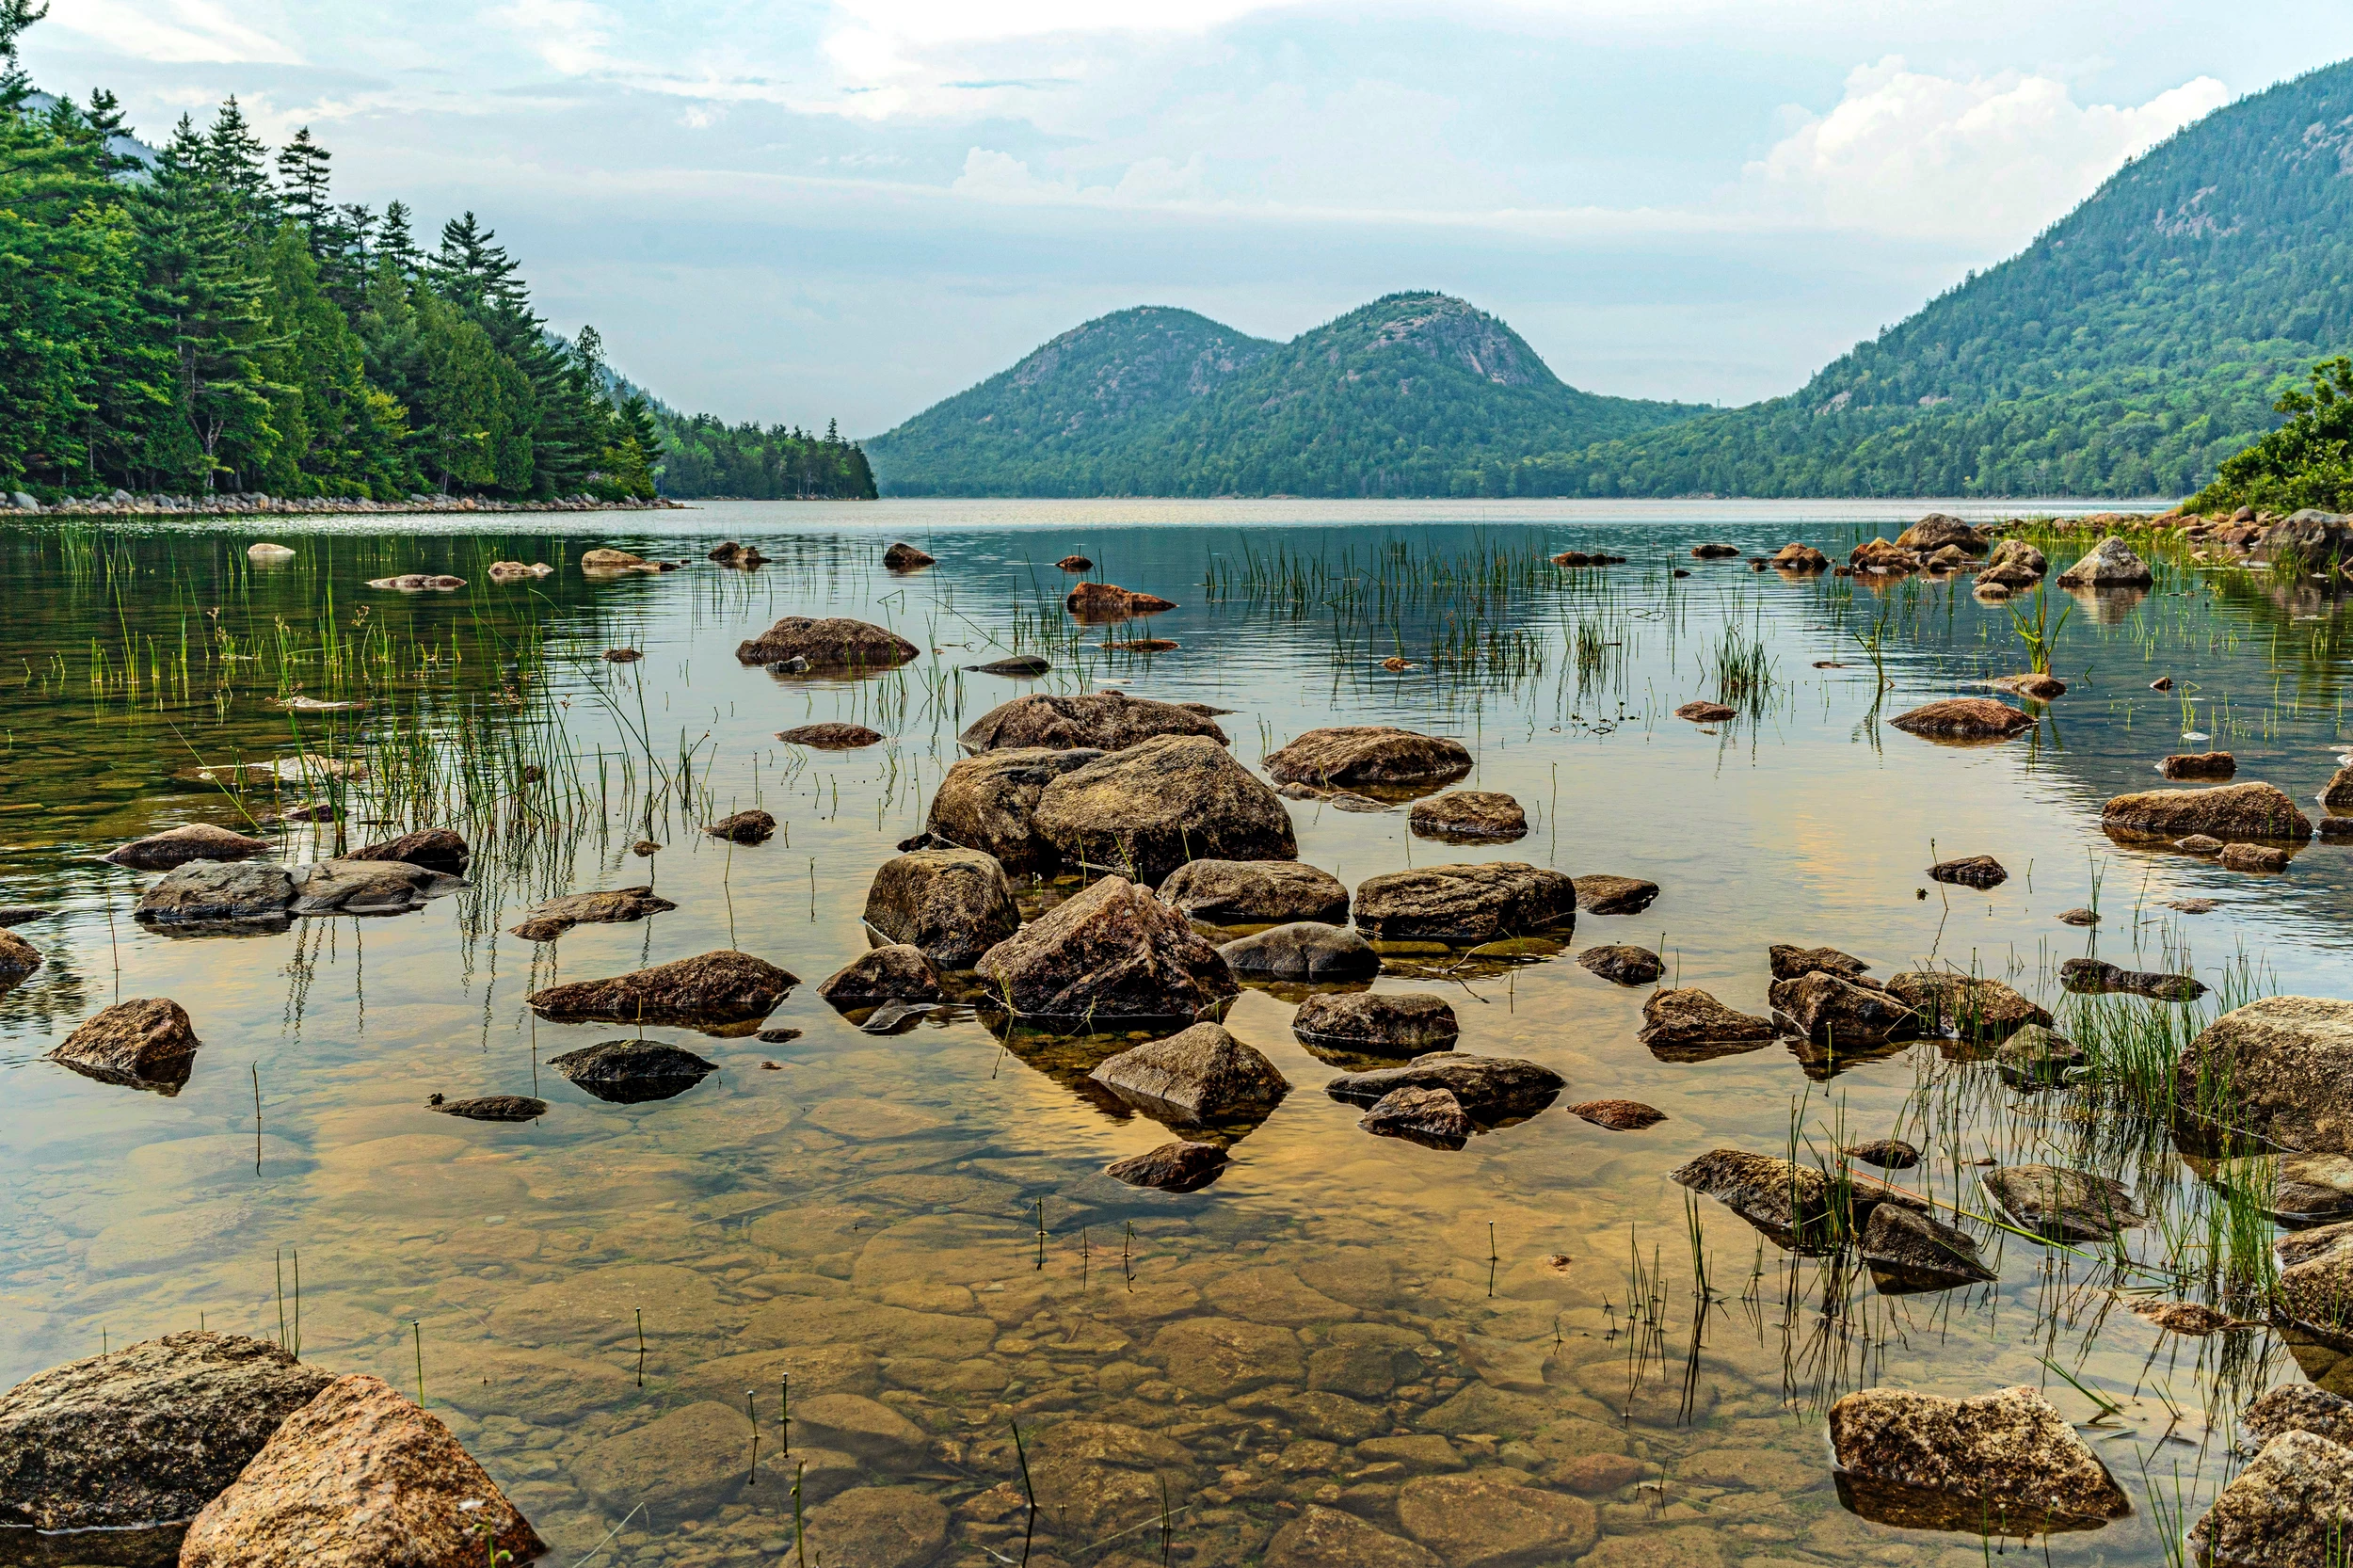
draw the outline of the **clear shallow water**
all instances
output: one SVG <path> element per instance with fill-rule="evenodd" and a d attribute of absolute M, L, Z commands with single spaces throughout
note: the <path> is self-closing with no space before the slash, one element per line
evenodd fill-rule
<path fill-rule="evenodd" d="M 2166 577 L 2148 599 L 2085 605 L 2062 629 L 2057 670 L 2073 688 L 2028 736 L 1995 748 L 1936 747 L 1885 728 L 1885 716 L 2019 665 L 2008 614 L 1944 585 L 1869 591 L 1688 560 L 1703 537 L 1763 553 L 1796 536 L 1833 552 L 1906 520 L 1873 507 L 1464 508 L 1152 504 L 718 505 L 647 519 L 661 534 L 301 533 L 291 568 L 248 572 L 244 532 L 10 533 L 0 554 L 19 619 L 8 660 L 0 900 L 62 907 L 20 931 L 49 962 L 0 1005 L 0 1376 L 197 1323 L 278 1336 L 281 1302 L 306 1358 L 423 1390 L 568 1560 L 774 1561 L 793 1535 L 776 1400 L 856 1395 L 912 1424 L 833 1432 L 808 1486 L 811 1554 L 844 1562 L 864 1528 L 814 1503 L 844 1483 L 911 1486 L 951 1511 L 943 1563 L 1022 1556 L 1017 1421 L 1043 1511 L 1031 1561 L 1158 1560 L 1165 1479 L 1172 1561 L 1247 1562 L 1304 1503 L 1346 1508 L 1394 1532 L 1405 1473 L 1445 1462 L 1549 1491 L 1591 1451 L 1641 1460 L 1641 1480 L 1596 1496 L 1600 1562 L 1982 1561 L 1979 1540 L 1872 1525 L 1838 1504 L 1819 1414 L 1841 1391 L 1880 1382 L 1962 1395 L 2029 1382 L 2085 1422 L 2099 1412 L 2051 1363 L 2121 1409 L 2088 1434 L 2137 1503 L 2133 1518 L 2047 1543 L 2054 1558 L 2162 1562 L 2177 1495 L 2194 1512 L 2231 1471 L 2232 1414 L 2265 1382 L 2307 1375 L 2269 1332 L 2169 1338 L 2124 1308 L 2152 1280 L 1977 1225 L 1999 1286 L 1903 1298 L 1775 1250 L 1723 1208 L 1698 1206 L 1715 1303 L 1701 1310 L 1678 1163 L 1717 1145 L 1775 1153 L 1901 1131 L 1930 1153 L 1911 1184 L 1975 1208 L 1976 1161 L 2084 1159 L 2193 1215 L 2210 1190 L 2159 1141 L 2100 1140 L 2106 1118 L 2070 1096 L 2015 1096 L 1971 1053 L 1928 1042 L 1817 1081 L 1783 1045 L 1700 1064 L 1659 1062 L 1636 1041 L 1642 1000 L 1571 961 L 1606 941 L 1659 946 L 1676 981 L 1764 1012 L 1769 942 L 1831 943 L 1889 973 L 1931 963 L 1994 974 L 2056 1006 L 2062 958 L 2256 968 L 2280 990 L 2345 995 L 2345 852 L 2317 843 L 2269 879 L 2110 844 L 2097 813 L 2194 727 L 2301 800 L 2328 779 L 2341 734 L 2335 606 L 2251 581 Z M 1246 990 L 1225 1021 L 1295 1085 L 1215 1185 L 1188 1197 L 1128 1190 L 1099 1172 L 1170 1135 L 1071 1086 L 1123 1040 L 1002 1042 L 968 1011 L 872 1037 L 832 1015 L 814 986 L 861 950 L 864 888 L 922 816 L 964 724 L 1014 695 L 1104 684 L 1215 706 L 1244 761 L 1321 724 L 1385 721 L 1460 737 L 1533 824 L 1518 844 L 1481 850 L 1415 840 L 1403 818 L 1292 805 L 1302 857 L 1353 883 L 1410 864 L 1496 858 L 1655 879 L 1663 894 L 1640 917 L 1584 917 L 1559 957 L 1515 965 L 1401 959 L 1379 987 L 1449 994 L 1468 1052 L 1530 1057 L 1568 1078 L 1562 1103 L 1623 1096 L 1668 1113 L 1647 1132 L 1610 1133 L 1555 1109 L 1449 1154 L 1365 1135 L 1271 992 Z M 441 738 L 440 789 L 474 791 L 475 888 L 406 918 L 302 921 L 284 934 L 171 939 L 128 920 L 141 878 L 91 858 L 120 840 L 186 820 L 270 819 L 271 799 L 230 800 L 195 769 L 423 729 Z M 633 1107 L 594 1101 L 545 1067 L 548 1057 L 626 1031 L 533 1020 L 527 991 L 735 944 L 803 978 L 771 1021 L 806 1032 L 789 1045 L 648 1029 L 721 1064 L 684 1096 Z M 206 1040 L 186 1090 L 168 1099 L 89 1082 L 38 1058 L 77 1020 L 116 997 L 173 996 Z M 795 612 L 886 622 L 928 651 L 904 672 L 860 681 L 779 679 L 732 659 L 736 642 Z M 1147 625 L 1177 651 L 1129 655 L 1062 617 L 1056 558 L 1077 550 L 1107 579 L 1179 601 Z M 504 933 L 542 896 L 651 881 L 678 910 L 534 946 Z M 1705 695 L 1728 629 L 1762 644 L 1776 679 L 1748 717 L 1710 733 L 1670 715 Z M 1628 554 L 1609 574 L 1526 573 L 1493 597 L 1398 587 L 1541 547 Z M 540 1094 L 539 1122 L 484 1126 L 428 1112 L 427 1095 Z M 694 560 L 677 574 L 590 583 L 570 563 L 596 542 Z M 869 723 L 890 738 L 863 753 L 797 753 L 773 732 L 824 718 Z M 2013 872 L 1991 893 L 1921 889 L 1930 859 L 1981 852 Z M 352 728 L 264 705 L 295 683 L 371 700 Z M 785 824 L 769 844 L 729 849 L 693 824 L 758 804 Z M 957 669 L 1043 642 L 1064 669 L 1032 684 Z M 424 568 L 471 579 L 452 596 L 370 594 L 366 578 Z M 699 560 L 722 537 L 759 543 L 774 562 L 747 576 Z M 1852 634 L 1892 605 L 1884 697 Z M 912 578 L 881 571 L 880 545 L 904 536 L 941 557 Z M 492 587 L 482 566 L 505 555 L 560 566 L 536 583 Z M 373 838 L 371 792 L 407 776 L 379 758 L 349 832 Z M 328 829 L 292 824 L 286 858 L 325 853 Z M 2098 882 L 2096 933 L 2057 924 Z M 2221 907 L 2177 917 L 2163 901 L 2196 893 Z M 1400 1431 L 1453 1447 L 1381 1448 Z"/>

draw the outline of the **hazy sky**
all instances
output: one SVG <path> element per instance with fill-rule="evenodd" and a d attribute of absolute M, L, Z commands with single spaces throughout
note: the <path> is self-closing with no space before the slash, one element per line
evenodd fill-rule
<path fill-rule="evenodd" d="M 680 408 L 874 433 L 990 374 L 1069 325 L 1134 303 L 1181 304 L 1265 337 L 1287 337 L 1391 290 L 1431 287 L 1463 295 L 1514 325 L 1567 381 L 1599 392 L 1738 402 L 1789 390 L 1824 360 L 2031 237 L 2136 151 L 2231 98 L 2353 53 L 2353 8 L 2337 0 L 1357 0 L 1343 6 L 1229 0 L 56 0 L 24 49 L 41 88 L 113 87 L 151 138 L 235 92 L 273 143 L 304 123 L 333 151 L 341 200 L 408 200 L 428 225 L 471 207 L 512 248 L 558 328 L 597 324 L 616 364 Z"/>

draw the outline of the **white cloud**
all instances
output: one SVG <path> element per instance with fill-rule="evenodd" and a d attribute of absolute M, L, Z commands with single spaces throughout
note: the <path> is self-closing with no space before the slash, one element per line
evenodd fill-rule
<path fill-rule="evenodd" d="M 2006 249 L 2023 241 L 2088 195 L 2124 161 L 2231 99 L 2225 85 L 2203 75 L 2137 105 L 2076 104 L 2067 85 L 2048 76 L 2010 73 L 1964 81 L 1911 72 L 1898 56 L 1850 72 L 1841 102 L 1826 115 L 1807 120 L 1747 170 L 1753 191 L 1794 216 L 1889 234 L 1943 237 L 1977 235 L 1989 248 Z"/>
<path fill-rule="evenodd" d="M 218 0 L 53 0 L 48 20 L 132 57 L 165 63 L 299 63 L 300 56 L 290 46 L 241 22 Z"/>
<path fill-rule="evenodd" d="M 515 0 L 488 15 L 515 34 L 551 68 L 567 74 L 583 74 L 611 69 L 604 48 L 611 42 L 615 23 L 609 11 L 588 0 Z"/>
<path fill-rule="evenodd" d="M 999 204 L 1078 204 L 1122 207 L 1200 207 L 1208 201 L 1203 156 L 1195 153 L 1181 165 L 1166 157 L 1146 158 L 1128 165 L 1114 183 L 1082 185 L 1074 180 L 1047 179 L 1033 172 L 1026 162 L 1000 151 L 975 147 L 969 150 L 961 172 L 949 188 L 954 196 Z"/>

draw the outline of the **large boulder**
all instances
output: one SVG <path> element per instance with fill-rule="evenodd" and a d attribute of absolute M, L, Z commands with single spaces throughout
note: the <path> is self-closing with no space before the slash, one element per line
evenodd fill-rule
<path fill-rule="evenodd" d="M 792 974 L 745 952 L 720 950 L 604 979 L 568 983 L 532 992 L 526 1000 L 541 1016 L 556 1019 L 695 1026 L 726 1025 L 761 1018 L 799 982 Z"/>
<path fill-rule="evenodd" d="M 2303 842 L 2314 835 L 2311 822 L 2288 795 L 2265 782 L 2249 781 L 2206 789 L 2134 792 L 2111 798 L 2103 808 L 2102 827 L 2111 835 L 2132 839 L 2174 840 L 2198 834 L 2225 841 L 2271 839 Z"/>
<path fill-rule="evenodd" d="M 2281 1147 L 2298 1152 L 2353 1154 L 2353 1000 L 2279 995 L 2261 999 L 2217 1016 L 2182 1053 L 2176 1065 L 2176 1103 L 2193 1114 L 2226 1122 Z"/>
<path fill-rule="evenodd" d="M 2060 587 L 2098 589 L 2103 588 L 2148 587 L 2154 582 L 2152 568 L 2121 538 L 2112 536 L 2104 539 L 2056 579 Z"/>
<path fill-rule="evenodd" d="M 1525 811 L 1511 795 L 1495 792 L 1452 790 L 1415 801 L 1409 811 L 1409 829 L 1417 836 L 1447 841 L 1501 841 L 1523 838 L 1529 830 Z"/>
<path fill-rule="evenodd" d="M 1926 1026 L 1920 1015 L 1887 990 L 1860 984 L 1840 976 L 1817 970 L 1794 979 L 1774 982 L 1769 990 L 1770 1001 L 1777 1014 L 1800 1037 L 1836 1047 L 1874 1046 L 1918 1036 Z"/>
<path fill-rule="evenodd" d="M 2187 1535 L 2196 1560 L 2238 1568 L 2294 1568 L 2344 1561 L 2348 1521 L 2353 1518 L 2353 1448 L 2309 1432 L 2290 1432 L 2272 1438 L 2219 1495 Z"/>
<path fill-rule="evenodd" d="M 1112 875 L 1097 882 L 984 952 L 975 967 L 995 1004 L 1018 1016 L 1062 1020 L 1121 1021 L 1200 1017 L 1241 989 L 1216 950 L 1185 918 L 1130 882 Z"/>
<path fill-rule="evenodd" d="M 156 1086 L 174 1092 L 188 1080 L 192 1057 L 200 1046 L 185 1010 L 168 999 L 135 999 L 108 1006 L 87 1020 L 46 1056 L 98 1080 L 138 1087 Z"/>
<path fill-rule="evenodd" d="M 1348 888 L 1331 873 L 1298 861 L 1193 859 L 1176 869 L 1160 885 L 1158 896 L 1194 920 L 1211 924 L 1235 925 L 1313 921 L 1337 925 L 1347 921 L 1351 900 Z"/>
<path fill-rule="evenodd" d="M 1815 1251 L 1832 1245 L 1836 1238 L 1832 1187 L 1821 1170 L 1782 1158 L 1720 1147 L 1697 1157 L 1671 1173 L 1671 1180 L 1720 1202 L 1785 1246 Z"/>
<path fill-rule="evenodd" d="M 2035 721 L 2023 712 L 1989 698 L 1959 697 L 1937 700 L 1889 719 L 1892 727 L 1923 738 L 1944 741 L 1990 741 L 2006 739 L 2033 727 Z"/>
<path fill-rule="evenodd" d="M 453 875 L 464 873 L 471 853 L 467 840 L 452 829 L 437 828 L 417 831 L 368 845 L 341 857 L 347 860 L 403 862 Z"/>
<path fill-rule="evenodd" d="M 1262 759 L 1270 775 L 1279 781 L 1333 787 L 1407 786 L 1449 781 L 1469 772 L 1473 760 L 1467 748 L 1456 741 L 1387 726 L 1356 726 L 1312 729 Z"/>
<path fill-rule="evenodd" d="M 1376 875 L 1358 885 L 1355 897 L 1356 926 L 1373 940 L 1434 938 L 1443 940 L 1483 942 L 1505 936 L 1573 928 L 1577 910 L 1576 887 L 1566 874 L 1519 862 L 1498 861 L 1433 866 Z"/>
<path fill-rule="evenodd" d="M 806 661 L 808 668 L 824 670 L 890 669 L 919 657 L 918 647 L 882 627 L 846 617 L 783 616 L 766 632 L 738 645 L 735 657 L 744 664 L 768 664 L 798 659 Z"/>
<path fill-rule="evenodd" d="M 144 889 L 134 910 L 135 919 L 158 925 L 212 924 L 277 920 L 286 917 L 296 898 L 296 887 L 287 868 L 269 862 L 233 862 L 200 860 L 182 864 Z"/>
<path fill-rule="evenodd" d="M 969 849 L 924 850 L 903 855 L 886 862 L 875 873 L 864 907 L 865 923 L 892 942 L 914 945 L 934 964 L 950 968 L 967 968 L 992 945 L 1017 931 L 1021 920 L 1003 867 L 990 854 Z"/>
<path fill-rule="evenodd" d="M 372 1375 L 340 1377 L 283 1422 L 234 1481 L 197 1515 L 183 1544 L 180 1568 L 272 1568 L 295 1562 L 310 1568 L 449 1568 L 500 1552 L 525 1563 L 549 1550 L 533 1528 L 443 1424 Z"/>
<path fill-rule="evenodd" d="M 1052 865 L 1054 847 L 1035 832 L 1032 813 L 1046 787 L 1054 779 L 1101 758 L 1106 753 L 1094 747 L 1025 745 L 990 751 L 956 761 L 940 781 L 928 814 L 926 832 L 931 839 L 987 854 L 1008 869 L 1025 871 Z"/>
<path fill-rule="evenodd" d="M 1565 1085 L 1565 1080 L 1550 1069 L 1525 1060 L 1466 1056 L 1448 1051 L 1418 1056 L 1403 1066 L 1340 1075 L 1328 1082 L 1325 1090 L 1335 1099 L 1369 1106 L 1402 1088 L 1443 1088 L 1452 1093 L 1464 1111 L 1484 1126 L 1533 1115 L 1548 1107 Z"/>
<path fill-rule="evenodd" d="M 1037 747 L 1118 751 L 1164 735 L 1205 736 L 1223 744 L 1227 737 L 1212 718 L 1187 706 L 1135 696 L 1117 690 L 1072 695 L 1034 694 L 1008 701 L 982 715 L 958 735 L 959 744 L 973 753 Z"/>
<path fill-rule="evenodd" d="M 1220 742 L 1204 736 L 1172 735 L 1147 740 L 1057 777 L 1043 790 L 1032 818 L 1034 829 L 1068 863 L 1110 869 L 1154 887 L 1194 856 L 1225 860 L 1292 860 L 1298 850 L 1289 812 L 1273 790 L 1244 768 Z"/>
<path fill-rule="evenodd" d="M 2028 1233 L 2059 1240 L 2108 1241 L 2124 1229 L 2137 1227 L 2146 1222 L 2128 1192 L 2113 1179 L 2094 1174 L 2051 1165 L 2026 1164 L 1999 1168 L 1981 1178 L 1985 1190 L 2009 1223 Z"/>
<path fill-rule="evenodd" d="M 108 861 L 139 871 L 168 871 L 196 860 L 232 861 L 247 859 L 269 849 L 268 841 L 207 824 L 195 822 L 123 844 L 104 856 Z"/>
<path fill-rule="evenodd" d="M 2309 570 L 2323 571 L 2353 552 L 2353 517 L 2307 506 L 2271 525 L 2263 537 L 2264 552 L 2276 562 L 2293 552 Z"/>
<path fill-rule="evenodd" d="M 1958 518 L 1945 514 L 1929 514 L 1900 533 L 1895 542 L 1900 548 L 1925 553 L 1954 546 L 1967 555 L 1984 555 L 1988 549 L 1987 542 L 1976 528 Z"/>
<path fill-rule="evenodd" d="M 1371 945 L 1351 929 L 1312 921 L 1300 921 L 1273 927 L 1223 944 L 1218 950 L 1235 975 L 1283 981 L 1327 983 L 1371 979 L 1381 971 L 1381 957 Z"/>
<path fill-rule="evenodd" d="M 1980 1042 L 2004 1040 L 2023 1026 L 2033 1024 L 2048 1028 L 2053 1021 L 2051 1013 L 2002 982 L 1949 972 L 1906 971 L 1889 978 L 1887 991 L 1920 1016 L 1933 1029 L 1951 1028 L 1961 1038 Z"/>
<path fill-rule="evenodd" d="M 677 908 L 674 903 L 655 894 L 650 885 L 609 890 L 588 891 L 548 900 L 527 911 L 511 934 L 532 941 L 550 941 L 581 923 L 614 923 L 632 921 Z"/>
<path fill-rule="evenodd" d="M 0 1525 L 49 1531 L 117 1528 L 189 1520 L 233 1480 L 288 1416 L 310 1402 L 332 1379 L 266 1341 L 191 1330 L 41 1371 L 0 1397 Z"/>
<path fill-rule="evenodd" d="M 1460 1032 L 1455 1013 L 1444 997 L 1424 993 L 1360 993 L 1313 995 L 1301 1003 L 1292 1019 L 1292 1031 L 1304 1042 L 1369 1056 L 1411 1056 L 1450 1049 Z"/>
<path fill-rule="evenodd" d="M 1174 1035 L 1123 1051 L 1102 1062 L 1089 1078 L 1162 1123 L 1180 1125 L 1261 1121 L 1279 1104 L 1290 1085 L 1265 1056 L 1214 1022 L 1202 1022 Z"/>
<path fill-rule="evenodd" d="M 1643 1012 L 1645 1023 L 1637 1038 L 1656 1054 L 1723 1054 L 1760 1046 L 1777 1037 L 1779 1031 L 1772 1019 L 1739 1013 L 1717 1001 L 1709 993 L 1695 987 L 1660 989 L 1646 1000 Z"/>
<path fill-rule="evenodd" d="M 2129 1513 L 2129 1502 L 2102 1462 L 2059 1412 L 2034 1387 L 2014 1387 L 1974 1399 L 1959 1400 L 1895 1388 L 1868 1388 L 1840 1398 L 1829 1412 L 1830 1431 L 1843 1491 L 1865 1516 L 1889 1523 L 1978 1532 L 1989 1528 L 2023 1537 L 2046 1529 L 2085 1528 Z M 1867 1484 L 1849 1492 L 1850 1481 Z"/>

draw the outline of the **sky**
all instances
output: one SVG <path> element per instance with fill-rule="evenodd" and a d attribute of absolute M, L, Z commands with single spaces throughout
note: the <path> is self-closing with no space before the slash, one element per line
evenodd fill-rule
<path fill-rule="evenodd" d="M 1456 293 L 1511 323 L 1570 384 L 1606 393 L 1737 404 L 1792 390 L 1820 364 L 2032 238 L 2137 152 L 2232 99 L 2353 54 L 2353 8 L 2331 0 L 55 0 L 22 49 L 37 86 L 77 95 L 107 86 L 151 141 L 234 94 L 273 144 L 305 125 L 332 151 L 339 200 L 410 203 L 423 234 L 471 209 L 513 250 L 555 328 L 598 327 L 614 364 L 679 409 L 873 435 L 994 373 L 1080 321 L 1134 304 L 1182 305 L 1259 336 L 1284 340 L 1390 291 Z"/>

